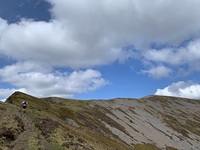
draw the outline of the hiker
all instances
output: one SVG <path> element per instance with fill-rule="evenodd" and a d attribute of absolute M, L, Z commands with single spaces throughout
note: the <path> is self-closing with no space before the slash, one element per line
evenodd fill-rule
<path fill-rule="evenodd" d="M 23 100 L 22 105 L 23 109 L 25 110 L 27 106 L 28 102 L 24 101 Z"/>

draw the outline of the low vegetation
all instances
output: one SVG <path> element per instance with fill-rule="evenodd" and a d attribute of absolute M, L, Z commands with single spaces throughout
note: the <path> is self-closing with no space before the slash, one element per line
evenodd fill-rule
<path fill-rule="evenodd" d="M 161 149 L 152 144 L 138 144 L 134 145 L 134 150 L 161 150 Z"/>
<path fill-rule="evenodd" d="M 169 150 L 177 150 L 177 146 L 166 145 L 160 146 L 157 142 L 152 140 L 136 125 L 137 123 L 145 127 L 150 124 L 149 129 L 153 128 L 157 131 L 159 131 L 171 140 L 173 140 L 173 135 L 169 135 L 168 131 L 165 131 L 154 126 L 152 122 L 148 122 L 149 116 L 154 117 L 158 117 L 165 127 L 179 134 L 175 135 L 182 140 L 190 140 L 190 144 L 195 147 L 195 142 L 198 144 L 200 137 L 200 120 L 199 113 L 187 113 L 182 109 L 176 111 L 173 108 L 177 105 L 184 107 L 182 102 L 200 106 L 200 103 L 192 100 L 179 99 L 167 97 L 152 96 L 147 98 L 137 99 L 115 99 L 108 101 L 85 101 L 66 99 L 53 97 L 43 98 L 37 98 L 20 92 L 16 92 L 8 98 L 6 102 L 0 102 L 0 150 L 21 150 L 23 149 L 44 150 L 94 150 L 158 150 L 162 149 Z M 21 104 L 25 99 L 28 103 L 28 106 L 25 112 L 21 109 Z M 181 111 L 183 111 L 184 115 L 178 115 Z M 146 140 L 139 142 L 141 137 Z M 169 109 L 174 111 L 173 113 L 170 111 L 166 111 Z M 196 138 L 192 139 L 191 135 Z M 147 133 L 152 131 L 149 130 Z"/>

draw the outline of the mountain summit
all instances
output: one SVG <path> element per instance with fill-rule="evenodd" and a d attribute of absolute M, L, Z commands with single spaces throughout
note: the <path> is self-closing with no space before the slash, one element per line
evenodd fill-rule
<path fill-rule="evenodd" d="M 200 150 L 200 101 L 175 97 L 159 96 L 148 96 L 140 99 L 124 98 L 118 98 L 110 100 L 74 100 L 54 97 L 42 98 L 35 97 L 19 92 L 14 92 L 4 103 L 0 101 L 0 150 L 66 150 L 150 150 Z M 23 113 L 21 104 L 25 99 L 28 103 L 28 107 Z"/>

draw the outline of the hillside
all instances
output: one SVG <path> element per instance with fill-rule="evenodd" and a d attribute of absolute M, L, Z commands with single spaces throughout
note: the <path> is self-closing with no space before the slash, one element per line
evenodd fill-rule
<path fill-rule="evenodd" d="M 38 98 L 19 92 L 14 92 L 4 103 L 0 101 L 0 150 L 85 150 L 165 150 L 200 150 L 200 101 L 196 100 L 186 99 L 174 97 L 156 96 L 150 96 L 139 99 L 127 99 L 119 98 L 110 100 L 82 101 L 51 97 L 47 98 Z M 29 104 L 25 113 L 22 111 L 21 104 L 23 100 L 26 100 Z"/>

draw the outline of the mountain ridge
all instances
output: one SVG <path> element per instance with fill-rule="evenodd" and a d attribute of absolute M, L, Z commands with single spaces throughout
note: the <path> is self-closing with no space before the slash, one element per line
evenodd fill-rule
<path fill-rule="evenodd" d="M 185 149 L 199 150 L 200 140 L 200 110 L 200 101 L 191 99 L 163 96 L 147 96 L 139 99 L 127 98 L 117 98 L 109 100 L 76 100 L 54 97 L 39 98 L 20 92 L 15 92 L 7 99 L 5 103 L 0 102 L 0 117 L 2 118 L 0 122 L 0 142 L 2 146 L 0 149 L 14 149 L 18 150 L 25 149 L 50 149 L 89 150 L 132 150 L 144 149 L 155 150 L 160 149 L 173 150 L 180 149 L 187 150 Z M 25 113 L 22 112 L 21 103 L 25 99 L 29 104 Z"/>

